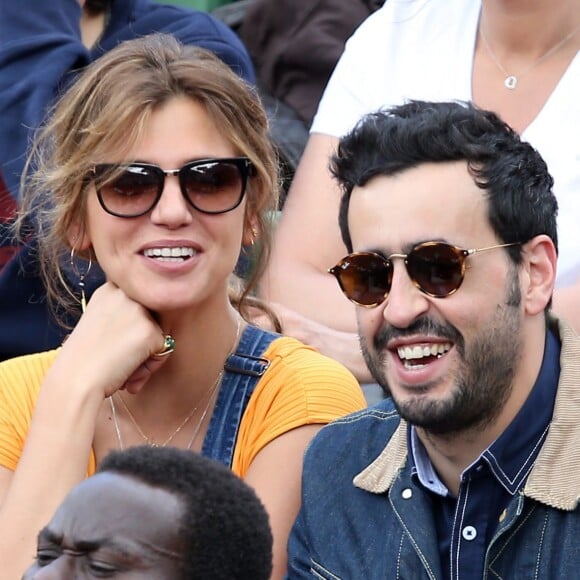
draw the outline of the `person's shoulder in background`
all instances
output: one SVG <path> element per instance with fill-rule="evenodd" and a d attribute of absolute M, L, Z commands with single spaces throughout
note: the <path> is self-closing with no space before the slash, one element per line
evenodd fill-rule
<path fill-rule="evenodd" d="M 203 47 L 213 52 L 240 76 L 252 84 L 256 81 L 253 64 L 244 44 L 233 30 L 220 20 L 207 12 L 156 0 L 133 0 L 125 3 L 113 3 L 113 9 L 108 26 L 107 42 L 104 42 L 102 47 L 105 51 L 110 49 L 109 42 L 114 43 L 124 39 L 128 35 L 135 37 L 156 32 L 171 33 L 183 43 Z"/>
<path fill-rule="evenodd" d="M 290 0 L 255 0 L 249 4 L 240 31 L 240 35 L 248 49 L 255 65 L 260 86 L 295 110 L 306 125 L 310 126 L 320 98 L 331 73 L 343 50 L 346 41 L 367 16 L 382 5 L 384 0 L 319 0 L 315 2 Z"/>

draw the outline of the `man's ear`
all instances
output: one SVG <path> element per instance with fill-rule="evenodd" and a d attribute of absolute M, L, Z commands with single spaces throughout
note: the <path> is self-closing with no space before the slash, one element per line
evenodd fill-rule
<path fill-rule="evenodd" d="M 551 299 L 555 284 L 557 260 L 557 254 L 553 241 L 549 236 L 542 234 L 535 237 L 523 245 L 523 264 L 525 279 L 524 293 L 522 297 L 527 313 L 533 315 L 543 312 Z"/>

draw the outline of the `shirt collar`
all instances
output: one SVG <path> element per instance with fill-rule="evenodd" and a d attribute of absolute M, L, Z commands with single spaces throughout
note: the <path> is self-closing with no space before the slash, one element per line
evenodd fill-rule
<path fill-rule="evenodd" d="M 449 493 L 448 489 L 438 476 L 423 444 L 418 437 L 417 432 L 414 426 L 409 426 L 409 439 L 410 455 L 411 461 L 414 467 L 414 471 L 420 483 L 427 489 L 438 495 L 447 496 Z"/>

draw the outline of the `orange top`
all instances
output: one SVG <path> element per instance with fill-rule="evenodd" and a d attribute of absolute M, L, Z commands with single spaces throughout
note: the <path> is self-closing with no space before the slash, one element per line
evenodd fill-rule
<path fill-rule="evenodd" d="M 251 463 L 259 451 L 276 437 L 297 427 L 312 424 L 323 424 L 365 407 L 366 402 L 359 384 L 351 373 L 342 365 L 294 339 L 283 337 L 272 342 L 262 355 L 271 361 L 271 365 L 257 384 L 242 418 L 235 448 L 232 469 L 237 475 L 244 477 Z"/>
<path fill-rule="evenodd" d="M 259 451 L 276 437 L 297 427 L 310 424 L 325 424 L 334 419 L 365 407 L 366 403 L 360 386 L 352 374 L 342 365 L 294 339 L 282 336 L 272 342 L 262 356 L 270 360 L 271 364 L 256 386 L 241 421 L 234 453 L 232 471 L 243 478 L 251 463 Z M 24 446 L 36 402 L 44 376 L 58 354 L 59 349 L 15 358 L 0 364 L 0 465 L 15 471 Z M 87 475 L 92 475 L 97 467 L 93 451 L 88 459 Z"/>

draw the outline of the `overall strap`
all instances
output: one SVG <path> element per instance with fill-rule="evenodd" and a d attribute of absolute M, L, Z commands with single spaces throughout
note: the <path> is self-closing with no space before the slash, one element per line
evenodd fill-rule
<path fill-rule="evenodd" d="M 280 337 L 280 335 L 248 325 L 241 336 L 236 352 L 229 356 L 224 367 L 225 372 L 202 449 L 202 455 L 217 460 L 231 467 L 233 459 L 233 454 L 240 424 L 248 402 L 258 382 L 270 365 L 270 361 L 262 356 L 272 341 Z"/>

